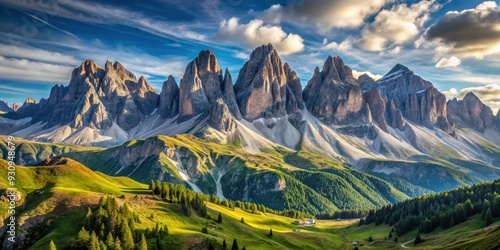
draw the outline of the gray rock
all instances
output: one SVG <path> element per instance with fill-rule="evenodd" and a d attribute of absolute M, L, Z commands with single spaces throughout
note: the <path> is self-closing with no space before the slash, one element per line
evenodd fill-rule
<path fill-rule="evenodd" d="M 198 57 L 187 65 L 183 78 L 180 83 L 179 100 L 180 107 L 178 121 L 182 122 L 206 111 L 210 108 L 211 104 L 215 103 L 218 98 L 222 96 L 221 87 L 222 81 L 223 81 L 220 69 L 215 56 L 210 50 L 204 50 L 199 53 Z"/>
<path fill-rule="evenodd" d="M 386 100 L 394 103 L 394 109 L 399 110 L 404 117 L 411 121 L 427 126 L 437 126 L 445 131 L 449 131 L 451 128 L 447 118 L 446 101 L 446 97 L 440 92 L 429 82 L 416 75 L 406 67 L 398 63 L 393 69 L 383 77 L 375 82 L 375 84 L 371 84 L 367 91 L 378 87 Z M 397 116 L 393 109 L 388 112 Z M 395 120 L 388 122 L 393 125 Z M 399 128 L 401 123 L 397 122 Z M 396 117 L 392 116 L 393 120 Z"/>
<path fill-rule="evenodd" d="M 470 92 L 465 95 L 462 101 L 455 98 L 452 100 L 448 101 L 447 108 L 448 112 L 453 116 L 454 120 L 460 119 L 467 125 L 480 132 L 484 132 L 488 128 L 492 128 L 495 122 L 495 117 L 492 112 L 491 108 L 482 103 L 478 97 L 474 93 Z"/>
<path fill-rule="evenodd" d="M 159 104 L 158 111 L 160 115 L 164 118 L 168 118 L 173 117 L 177 115 L 179 110 L 179 88 L 173 76 L 171 74 L 163 84 L 159 99 Z"/>
<path fill-rule="evenodd" d="M 317 67 L 313 76 L 303 91 L 303 97 L 309 111 L 315 116 L 327 124 L 344 125 L 357 125 L 370 123 L 372 120 L 369 108 L 363 98 L 363 94 L 361 89 L 352 75 L 352 70 L 346 66 L 340 57 L 334 57 L 329 56 L 325 62 L 321 73 Z"/>
<path fill-rule="evenodd" d="M 9 107 L 7 103 L 3 101 L 0 100 L 0 112 L 10 112 L 15 111 L 10 107 Z"/>
<path fill-rule="evenodd" d="M 212 106 L 210 110 L 210 114 L 208 124 L 219 131 L 225 132 L 232 131 L 236 128 L 236 123 L 228 107 L 222 98 L 219 98 Z"/>
<path fill-rule="evenodd" d="M 221 89 L 224 101 L 228 107 L 232 115 L 237 119 L 241 119 L 243 117 L 242 116 L 237 103 L 234 91 L 234 88 L 231 75 L 227 67 L 224 75 L 224 79 L 222 83 Z"/>
<path fill-rule="evenodd" d="M 269 44 L 258 47 L 251 53 L 250 58 L 244 65 L 240 71 L 236 82 L 234 86 L 236 97 L 242 115 L 248 120 L 252 121 L 261 118 L 279 117 L 291 113 L 296 112 L 301 101 L 301 97 L 297 97 L 300 93 L 300 81 L 289 67 L 285 68 L 282 63 L 281 59 L 272 45 Z M 287 70 L 289 74 L 287 77 Z"/>
<path fill-rule="evenodd" d="M 378 124 L 381 129 L 387 132 L 389 132 L 389 130 L 387 122 L 385 112 L 386 114 L 386 104 L 381 94 L 380 89 L 376 88 L 364 94 L 365 99 L 368 104 L 374 121 Z"/>

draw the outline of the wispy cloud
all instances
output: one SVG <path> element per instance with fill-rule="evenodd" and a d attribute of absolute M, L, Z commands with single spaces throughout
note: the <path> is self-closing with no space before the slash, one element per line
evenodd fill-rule
<path fill-rule="evenodd" d="M 21 80 L 29 80 L 35 83 L 39 82 L 44 83 L 64 83 L 68 82 L 68 77 L 72 71 L 73 67 L 49 63 L 34 61 L 26 59 L 8 58 L 0 55 L 0 75 L 2 79 Z"/>

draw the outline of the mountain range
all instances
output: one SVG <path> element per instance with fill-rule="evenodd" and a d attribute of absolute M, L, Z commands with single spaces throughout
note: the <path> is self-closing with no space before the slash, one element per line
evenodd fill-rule
<path fill-rule="evenodd" d="M 170 75 L 164 83 L 160 93 L 156 92 L 143 76 L 138 78 L 119 63 L 106 62 L 103 69 L 89 59 L 73 70 L 69 85 L 54 85 L 48 98 L 37 102 L 29 98 L 22 106 L 13 109 L 1 102 L 0 126 L 2 133 L 30 140 L 19 146 L 17 163 L 30 165 L 61 154 L 79 161 L 93 169 L 112 175 L 126 175 L 143 182 L 153 179 L 184 183 L 195 190 L 216 194 L 220 197 L 258 202 L 277 209 L 300 209 L 312 212 L 330 211 L 338 209 L 379 206 L 422 194 L 446 190 L 460 186 L 500 177 L 500 113 L 495 114 L 471 92 L 462 100 L 449 100 L 428 81 L 424 80 L 404 65 L 397 64 L 382 78 L 375 80 L 366 75 L 355 78 L 350 67 L 339 57 L 328 56 L 321 68 L 315 68 L 314 73 L 303 89 L 300 79 L 288 64 L 283 62 L 273 46 L 269 44 L 255 48 L 234 82 L 230 72 L 221 68 L 213 51 L 205 50 L 189 63 L 179 83 Z M 330 187 L 346 187 L 340 192 L 350 197 L 346 200 L 336 200 L 318 182 Z M 63 144 L 80 145 L 71 149 Z M 267 195 L 275 200 L 262 200 Z M 355 206 L 355 199 L 364 201 Z M 250 197 L 249 190 L 257 190 Z"/>

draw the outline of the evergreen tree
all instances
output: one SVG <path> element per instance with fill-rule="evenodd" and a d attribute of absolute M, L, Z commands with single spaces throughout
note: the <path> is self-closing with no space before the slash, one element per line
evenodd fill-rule
<path fill-rule="evenodd" d="M 219 212 L 217 221 L 218 223 L 222 223 L 222 216 L 220 212 Z"/>
<path fill-rule="evenodd" d="M 215 247 L 212 242 L 209 242 L 208 249 L 209 250 L 215 250 Z"/>
<path fill-rule="evenodd" d="M 49 246 L 49 250 L 57 250 L 57 248 L 54 242 L 51 240 Z"/>
<path fill-rule="evenodd" d="M 123 218 L 122 221 L 122 226 L 121 237 L 122 241 L 121 244 L 123 249 L 126 250 L 130 250 L 134 249 L 134 242 L 133 235 L 131 231 L 125 218 Z"/>
<path fill-rule="evenodd" d="M 89 242 L 90 238 L 90 235 L 88 231 L 83 227 L 82 227 L 77 236 L 77 244 L 80 246 L 87 246 Z"/>
<path fill-rule="evenodd" d="M 393 240 L 396 242 L 398 242 L 398 237 L 397 237 Z"/>
<path fill-rule="evenodd" d="M 141 241 L 140 243 L 139 250 L 147 250 L 148 248 L 148 247 L 145 235 L 143 234 L 141 234 Z"/>
<path fill-rule="evenodd" d="M 485 226 L 488 226 L 492 224 L 492 214 L 491 209 L 488 209 L 485 214 L 485 220 L 484 218 L 485 224 Z"/>
<path fill-rule="evenodd" d="M 273 234 L 272 229 L 270 229 L 269 233 L 269 237 L 270 235 L 272 238 Z"/>
<path fill-rule="evenodd" d="M 417 235 L 415 239 L 414 244 L 415 245 L 419 244 L 423 242 L 421 238 L 419 233 L 417 233 Z"/>
<path fill-rule="evenodd" d="M 247 247 L 243 246 L 242 250 L 246 250 L 246 248 Z"/>
<path fill-rule="evenodd" d="M 239 249 L 236 238 L 234 238 L 233 243 L 231 249 L 232 250 L 239 250 Z"/>
<path fill-rule="evenodd" d="M 101 240 L 99 240 L 99 245 L 101 250 L 107 250 L 108 249 L 105 243 Z"/>
<path fill-rule="evenodd" d="M 359 221 L 359 224 L 358 225 L 360 226 L 364 225 L 365 221 L 362 217 Z"/>
<path fill-rule="evenodd" d="M 121 241 L 118 236 L 115 238 L 114 245 L 114 249 L 117 250 L 123 250 L 122 246 Z"/>
<path fill-rule="evenodd" d="M 92 231 L 88 245 L 88 249 L 91 250 L 100 250 L 99 240 L 97 236 L 94 231 Z"/>
<path fill-rule="evenodd" d="M 227 249 L 227 244 L 225 238 L 223 241 L 223 249 Z"/>
<path fill-rule="evenodd" d="M 111 249 L 114 249 L 114 240 L 113 236 L 111 232 L 109 232 L 107 236 L 105 244 Z"/>
<path fill-rule="evenodd" d="M 374 241 L 373 240 L 372 236 L 370 236 L 368 240 L 370 242 Z"/>
<path fill-rule="evenodd" d="M 241 223 L 245 223 L 243 216 L 242 218 L 241 216 L 241 221 L 240 219 Z"/>
<path fill-rule="evenodd" d="M 155 183 L 152 179 L 149 184 L 149 190 L 150 190 L 154 191 L 155 189 Z"/>

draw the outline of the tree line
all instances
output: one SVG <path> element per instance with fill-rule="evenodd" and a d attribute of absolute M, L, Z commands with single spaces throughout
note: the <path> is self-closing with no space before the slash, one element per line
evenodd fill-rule
<path fill-rule="evenodd" d="M 386 224 L 394 227 L 396 233 L 400 236 L 418 227 L 420 233 L 428 233 L 439 227 L 446 229 L 466 221 L 469 217 L 480 214 L 485 227 L 489 225 L 493 222 L 493 217 L 500 217 L 500 179 L 490 183 L 483 183 L 472 186 L 466 186 L 450 191 L 426 195 L 392 205 L 385 206 L 381 208 L 370 210 L 365 219 L 360 219 L 360 225 L 374 223 L 375 225 Z"/>

